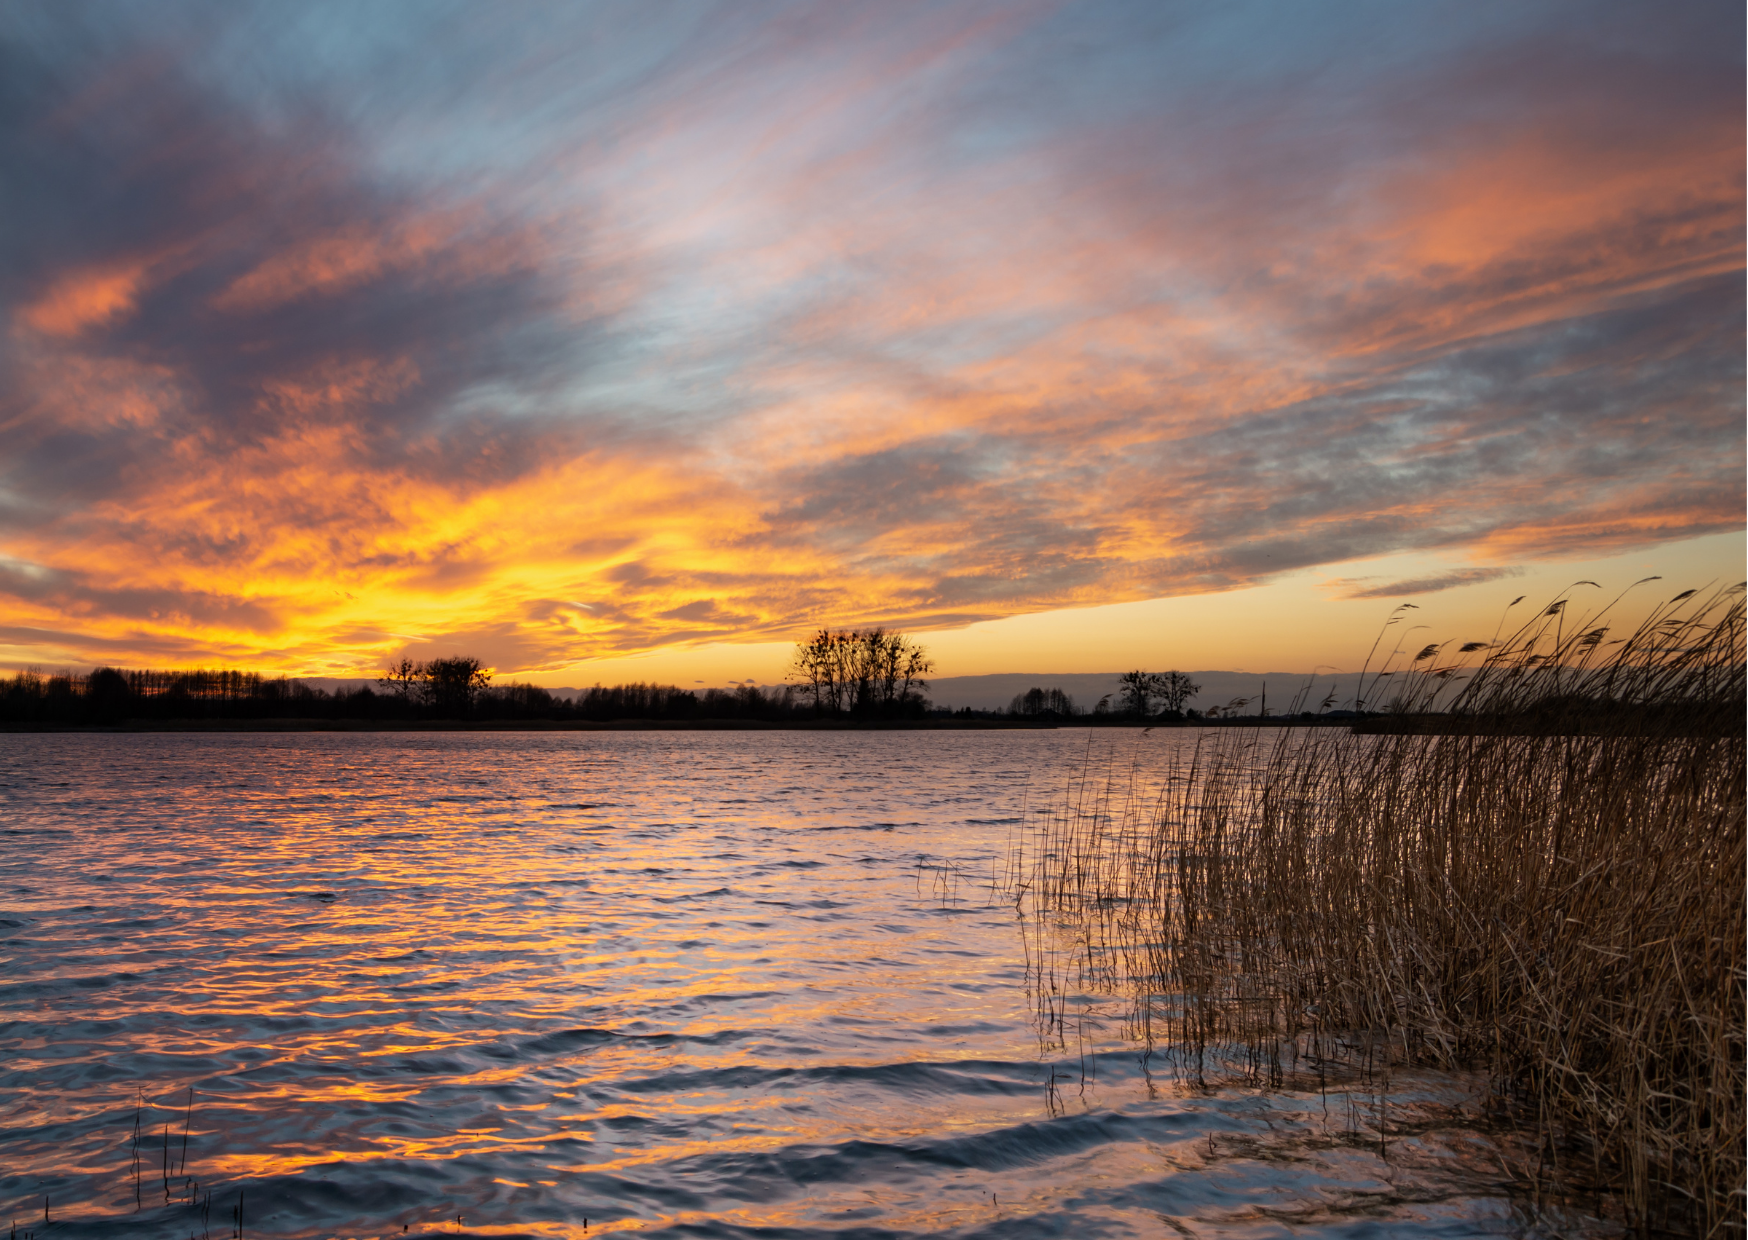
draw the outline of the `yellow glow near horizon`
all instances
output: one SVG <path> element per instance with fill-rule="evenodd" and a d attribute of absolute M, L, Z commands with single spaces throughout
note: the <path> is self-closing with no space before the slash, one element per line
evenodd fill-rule
<path fill-rule="evenodd" d="M 420 72 L 345 70 L 326 43 L 239 9 L 236 47 L 265 37 L 309 106 L 251 102 L 249 75 L 218 75 L 121 15 L 109 53 L 45 41 L 41 83 L 5 124 L 23 222 L 0 299 L 0 667 L 225 666 L 296 675 L 367 676 L 396 658 L 472 654 L 505 678 L 771 682 L 807 630 L 885 625 L 927 638 L 945 675 L 1010 669 L 1347 664 L 1372 627 L 1366 588 L 1413 580 L 1425 615 L 1473 629 L 1512 588 L 1543 593 L 1613 557 L 1675 572 L 1742 531 L 1743 136 L 1738 80 L 1705 16 L 1641 26 L 1624 10 L 1564 31 L 1557 65 L 1531 7 L 1402 24 L 1403 57 L 1372 57 L 1336 21 L 1280 15 L 1284 42 L 1257 61 L 1251 19 L 1221 5 L 1145 31 L 1115 10 L 1080 22 L 1071 72 L 1049 8 L 952 6 L 886 15 L 824 4 L 804 23 L 744 12 L 703 41 L 629 11 L 624 28 L 548 14 L 534 61 L 515 20 L 451 44 L 436 26 L 393 52 Z M 624 91 L 580 88 L 632 47 Z M 337 22 L 370 43 L 369 17 Z M 396 118 L 443 115 L 418 133 Z"/>
<path fill-rule="evenodd" d="M 1489 639 L 1502 621 L 1527 619 L 1527 610 L 1586 578 L 1601 584 L 1574 591 L 1574 615 L 1594 610 L 1647 575 L 1662 577 L 1629 593 L 1617 611 L 1620 623 L 1633 623 L 1650 605 L 1688 588 L 1733 584 L 1744 577 L 1748 535 L 1733 533 L 1677 542 L 1615 556 L 1531 563 L 1518 573 L 1430 592 L 1370 598 L 1346 597 L 1358 591 L 1399 582 L 1437 578 L 1472 566 L 1429 556 L 1398 556 L 1326 566 L 1249 589 L 1034 613 L 955 628 L 914 632 L 936 661 L 936 677 L 1016 673 L 1054 674 L 1112 672 L 1138 668 L 1261 672 L 1359 669 L 1382 622 L 1400 602 L 1414 603 L 1417 612 L 1401 633 L 1427 628 L 1426 641 Z M 710 643 L 622 658 L 592 660 L 526 678 L 549 687 L 579 687 L 641 680 L 711 688 L 749 680 L 766 686 L 783 681 L 794 643 Z M 1507 604 L 1522 594 L 1526 601 L 1507 616 Z"/>

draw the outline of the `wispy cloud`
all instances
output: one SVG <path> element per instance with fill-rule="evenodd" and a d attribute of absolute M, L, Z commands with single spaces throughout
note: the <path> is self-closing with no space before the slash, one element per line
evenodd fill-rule
<path fill-rule="evenodd" d="M 1499 561 L 1599 551 L 1740 527 L 1743 504 L 1741 14 L 1735 7 L 1548 4 L 1259 18 L 1240 7 L 1187 15 L 1149 5 L 703 8 L 687 22 L 538 10 L 511 21 L 417 6 L 294 20 L 279 8 L 111 10 L 99 24 L 25 9 L 0 22 L 0 155 L 12 175 L 0 245 L 0 613 L 9 625 L 0 660 L 245 659 L 314 671 L 362 667 L 418 635 L 519 670 L 697 640 L 778 638 L 819 623 L 953 624 L 1045 608 L 1242 587 L 1290 570 L 1413 550 Z M 1485 577 L 1353 585 L 1361 598 L 1443 589 Z"/>
<path fill-rule="evenodd" d="M 1524 575 L 1521 567 L 1466 567 L 1431 576 L 1372 585 L 1373 578 L 1347 578 L 1332 580 L 1326 587 L 1345 599 L 1385 599 L 1430 593 Z"/>

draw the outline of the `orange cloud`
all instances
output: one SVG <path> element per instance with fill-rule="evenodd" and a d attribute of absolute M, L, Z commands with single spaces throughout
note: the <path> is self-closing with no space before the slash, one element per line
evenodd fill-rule
<path fill-rule="evenodd" d="M 138 263 L 113 269 L 76 271 L 61 277 L 35 301 L 22 308 L 19 318 L 32 329 L 53 336 L 74 336 L 91 327 L 108 325 L 135 312 L 138 292 L 146 271 L 146 264 Z"/>
<path fill-rule="evenodd" d="M 432 221 L 420 221 L 388 229 L 357 226 L 307 240 L 288 253 L 273 255 L 228 285 L 213 298 L 213 307 L 221 311 L 256 311 L 313 295 L 334 296 L 381 275 L 386 269 L 411 267 L 429 256 L 449 239 Z"/>
<path fill-rule="evenodd" d="M 265 402 L 278 411 L 299 416 L 309 416 L 327 412 L 348 413 L 366 405 L 387 403 L 415 386 L 420 378 L 418 366 L 410 357 L 388 359 L 329 360 L 294 378 L 270 378 L 261 384 Z"/>
<path fill-rule="evenodd" d="M 400 649 L 470 651 L 509 671 L 694 642 L 781 639 L 819 623 L 944 626 L 1053 608 L 1233 589 L 1299 569 L 1403 551 L 1459 550 L 1471 561 L 1524 561 L 1740 526 L 1741 118 L 1681 88 L 1679 55 L 1614 99 L 1589 63 L 1536 75 L 1496 65 L 1485 41 L 1349 87 L 1316 74 L 1198 85 L 1196 63 L 1119 82 L 1061 63 L 1027 9 L 995 16 L 843 17 L 855 40 L 728 22 L 718 53 L 641 77 L 609 106 L 529 70 L 556 129 L 468 130 L 423 172 L 375 167 L 377 130 L 322 127 L 287 137 L 183 83 L 126 82 L 79 114 L 79 140 L 17 139 L 45 220 L 85 203 L 140 202 L 124 219 L 99 211 L 18 259 L 11 381 L 0 402 L 11 470 L 0 483 L 0 660 L 232 661 L 296 671 L 361 672 Z"/>

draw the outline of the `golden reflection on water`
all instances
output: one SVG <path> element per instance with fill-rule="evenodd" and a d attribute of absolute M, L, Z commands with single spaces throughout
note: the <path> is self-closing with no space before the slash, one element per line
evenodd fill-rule
<path fill-rule="evenodd" d="M 901 1235 L 1024 1225 L 1038 1234 L 1155 1234 L 1167 1218 L 1201 1235 L 1260 1235 L 1276 1224 L 1336 1234 L 1357 1218 L 1386 1218 L 1395 1234 L 1510 1234 L 1517 1228 L 1501 1187 L 1465 1153 L 1410 1169 L 1314 1136 L 1306 1097 L 1199 1094 L 1143 1068 L 1116 1020 L 1094 1035 L 1089 1084 L 1075 1055 L 1041 1052 L 1011 913 L 990 888 L 1027 788 L 1054 788 L 1086 752 L 1085 734 L 27 736 L 0 757 L 7 966 L 0 983 L 9 1101 L 0 1138 L 0 1209 L 51 1199 L 62 1235 L 217 1236 L 240 1189 L 248 1193 L 249 1235 L 303 1237 L 455 1233 L 569 1237 L 645 1229 L 734 1236 L 771 1228 Z M 176 1193 L 215 1193 L 208 1217 L 164 1199 L 167 1178 Z M 143 1164 L 137 1205 L 131 1134 L 142 1093 Z M 1176 742 L 1124 733 L 1099 739 L 1107 747 Z M 187 1118 L 187 1167 L 169 1178 Z M 951 871 L 951 890 L 923 877 Z"/>

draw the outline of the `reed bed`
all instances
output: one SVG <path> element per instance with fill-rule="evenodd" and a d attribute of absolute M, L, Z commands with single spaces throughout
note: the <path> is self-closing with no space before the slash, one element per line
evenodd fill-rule
<path fill-rule="evenodd" d="M 1399 674 L 1379 733 L 1329 729 L 1213 731 L 1163 767 L 1082 773 L 1062 798 L 1034 814 L 1010 861 L 1009 886 L 1028 926 L 1040 1016 L 1060 1029 L 1069 986 L 1126 993 L 1134 1034 L 1192 1067 L 1269 1086 L 1306 1071 L 1388 1073 L 1399 1064 L 1486 1071 L 1496 1107 L 1533 1140 L 1532 1183 L 1618 1216 L 1640 1234 L 1742 1235 L 1744 1216 L 1744 873 L 1744 664 L 1742 587 L 1703 597 L 1680 595 L 1623 638 L 1610 641 L 1606 610 L 1572 625 L 1559 599 L 1505 640 L 1426 649 Z"/>

